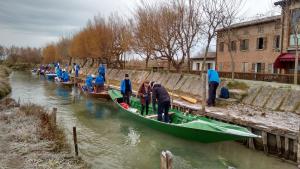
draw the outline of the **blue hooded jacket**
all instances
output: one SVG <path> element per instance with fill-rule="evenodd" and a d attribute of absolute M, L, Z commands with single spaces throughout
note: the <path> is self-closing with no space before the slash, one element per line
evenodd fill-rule
<path fill-rule="evenodd" d="M 86 86 L 90 88 L 94 85 L 92 83 L 93 79 L 91 75 L 90 75 L 89 74 L 86 78 Z"/>
<path fill-rule="evenodd" d="M 121 81 L 120 89 L 122 94 L 124 94 L 126 90 L 126 88 L 125 79 Z M 129 85 L 130 89 L 128 90 L 132 91 L 132 87 L 130 79 L 129 81 Z"/>
<path fill-rule="evenodd" d="M 62 72 L 60 68 L 58 66 L 57 71 L 56 73 L 58 78 L 61 78 L 62 76 Z"/>
<path fill-rule="evenodd" d="M 98 73 L 104 75 L 106 71 L 104 66 L 102 65 L 100 65 L 98 69 Z"/>
<path fill-rule="evenodd" d="M 208 72 L 208 82 L 214 82 L 212 81 L 219 83 L 220 83 L 220 80 L 219 75 L 217 71 L 212 69 L 209 69 Z"/>
<path fill-rule="evenodd" d="M 102 75 L 98 75 L 96 79 L 95 80 L 95 84 L 98 85 L 104 85 L 104 80 Z"/>
<path fill-rule="evenodd" d="M 69 75 L 67 71 L 66 71 L 65 72 L 64 71 L 62 75 L 62 79 L 64 82 L 68 82 L 69 80 Z"/>

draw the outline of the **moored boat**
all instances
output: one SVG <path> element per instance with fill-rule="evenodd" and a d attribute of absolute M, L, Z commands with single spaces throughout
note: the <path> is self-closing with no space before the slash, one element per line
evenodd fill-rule
<path fill-rule="evenodd" d="M 84 90 L 83 86 L 85 85 L 81 84 L 78 84 L 78 86 L 80 89 L 81 93 L 82 93 L 87 96 L 90 97 L 97 98 L 110 99 L 110 97 L 108 93 L 107 89 L 102 90 L 104 91 L 98 92 L 91 92 Z"/>
<path fill-rule="evenodd" d="M 186 139 L 198 141 L 204 143 L 210 143 L 224 141 L 242 140 L 243 139 L 252 137 L 253 138 L 260 137 L 247 130 L 246 128 L 209 119 L 205 117 L 191 115 L 187 115 L 175 109 L 170 110 L 169 114 L 171 121 L 170 123 L 161 122 L 157 120 L 157 115 L 151 111 L 153 107 L 149 106 L 149 116 L 144 116 L 140 115 L 139 111 L 141 105 L 138 98 L 132 97 L 131 100 L 131 107 L 127 109 L 121 105 L 122 101 L 122 96 L 120 92 L 116 90 L 109 90 L 108 92 L 111 98 L 118 107 L 120 109 L 129 116 L 133 119 L 137 120 L 150 127 L 169 134 Z"/>
<path fill-rule="evenodd" d="M 51 80 L 55 79 L 56 76 L 57 78 L 57 75 L 53 73 L 49 73 L 47 74 L 46 75 L 47 79 Z"/>

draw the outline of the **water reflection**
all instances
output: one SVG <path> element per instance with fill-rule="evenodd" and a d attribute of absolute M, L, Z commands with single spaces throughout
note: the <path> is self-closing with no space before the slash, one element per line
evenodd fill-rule
<path fill-rule="evenodd" d="M 25 100 L 43 105 L 49 108 L 58 107 L 58 120 L 60 125 L 64 126 L 70 140 L 72 139 L 72 127 L 77 125 L 80 155 L 90 163 L 94 168 L 117 169 L 148 169 L 159 168 L 159 164 L 160 160 L 159 155 L 162 150 L 169 150 L 175 155 L 174 163 L 175 169 L 266 169 L 270 168 L 275 169 L 295 169 L 295 166 L 282 162 L 275 158 L 265 156 L 262 152 L 253 151 L 235 142 L 228 142 L 212 144 L 203 144 L 178 138 L 159 132 L 128 118 L 124 118 L 113 103 L 81 96 L 79 90 L 75 88 L 63 88 L 51 81 L 31 75 L 31 73 L 18 72 L 14 72 L 11 77 L 11 83 L 13 88 L 12 97 L 16 99 L 21 98 L 21 101 Z"/>

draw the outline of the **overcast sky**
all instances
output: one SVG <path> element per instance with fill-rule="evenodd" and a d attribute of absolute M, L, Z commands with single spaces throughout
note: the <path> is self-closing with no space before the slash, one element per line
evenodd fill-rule
<path fill-rule="evenodd" d="M 21 46 L 42 47 L 48 43 L 57 41 L 62 35 L 66 36 L 71 35 L 85 26 L 88 20 L 99 14 L 104 15 L 108 15 L 112 12 L 118 12 L 119 14 L 128 16 L 131 14 L 139 0 L 0 0 L 0 45 L 10 46 L 12 45 Z M 264 14 L 269 11 L 271 11 L 274 0 L 247 0 L 243 6 L 243 16 L 248 17 L 254 16 L 257 14 Z"/>

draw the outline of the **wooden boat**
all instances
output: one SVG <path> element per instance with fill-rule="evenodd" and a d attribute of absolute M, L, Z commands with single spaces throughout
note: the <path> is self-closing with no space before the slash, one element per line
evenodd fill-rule
<path fill-rule="evenodd" d="M 52 80 L 56 77 L 57 77 L 57 75 L 53 73 L 50 73 L 46 74 L 47 79 Z"/>
<path fill-rule="evenodd" d="M 136 120 L 150 127 L 169 134 L 186 139 L 198 141 L 204 143 L 211 143 L 215 142 L 226 141 L 241 140 L 247 138 L 254 138 L 259 137 L 246 129 L 246 128 L 221 122 L 214 120 L 209 119 L 205 117 L 190 115 L 186 115 L 178 110 L 172 109 L 170 110 L 169 114 L 171 122 L 167 123 L 161 122 L 157 120 L 157 115 L 152 112 L 152 108 L 153 107 L 149 106 L 149 111 L 150 115 L 146 116 L 140 115 L 139 111 L 141 106 L 138 98 L 132 97 L 131 100 L 131 106 L 128 110 L 121 106 L 122 96 L 120 92 L 116 90 L 109 90 L 108 92 L 111 98 L 118 107 L 120 109 L 127 115 L 131 118 Z"/>
<path fill-rule="evenodd" d="M 108 93 L 107 89 L 106 89 L 99 93 L 93 92 L 89 92 L 84 90 L 83 87 L 85 85 L 81 84 L 78 84 L 78 86 L 80 89 L 81 93 L 82 93 L 87 96 L 90 97 L 97 98 L 101 98 L 109 100 L 110 98 L 109 94 Z"/>
<path fill-rule="evenodd" d="M 55 82 L 60 85 L 64 87 L 71 87 L 75 85 L 75 83 L 73 81 L 63 82 L 60 81 L 55 78 Z"/>

